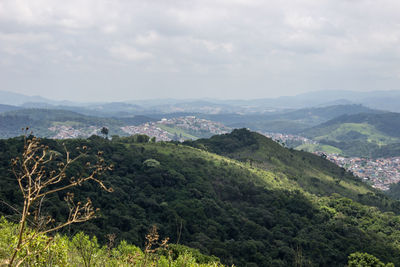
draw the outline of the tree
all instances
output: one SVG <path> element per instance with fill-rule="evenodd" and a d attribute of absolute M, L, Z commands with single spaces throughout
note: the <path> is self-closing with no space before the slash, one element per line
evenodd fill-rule
<path fill-rule="evenodd" d="M 366 253 L 357 252 L 350 254 L 348 257 L 348 266 L 351 267 L 394 267 L 394 264 L 392 263 L 385 264 L 373 255 Z"/>
<path fill-rule="evenodd" d="M 107 127 L 102 127 L 101 132 L 104 136 L 107 140 L 108 139 L 108 135 L 109 131 Z"/>
<path fill-rule="evenodd" d="M 63 222 L 56 223 L 54 219 L 50 216 L 42 216 L 41 204 L 44 198 L 48 196 L 83 184 L 88 181 L 93 181 L 106 191 L 111 192 L 114 190 L 106 186 L 99 177 L 107 171 L 112 169 L 112 165 L 107 165 L 102 157 L 102 152 L 98 152 L 95 162 L 91 162 L 87 154 L 88 148 L 85 146 L 78 148 L 78 155 L 72 158 L 64 145 L 65 159 L 58 159 L 56 153 L 50 151 L 48 147 L 40 143 L 40 139 L 33 136 L 29 137 L 25 135 L 24 142 L 24 149 L 21 156 L 12 160 L 12 170 L 16 178 L 24 200 L 19 226 L 17 242 L 14 251 L 10 257 L 8 264 L 10 266 L 14 265 L 18 266 L 22 264 L 24 260 L 23 256 L 16 262 L 18 254 L 39 236 L 45 234 L 58 230 L 73 223 L 84 222 L 94 217 L 95 211 L 89 198 L 86 203 L 74 202 L 74 197 L 73 193 L 67 193 L 64 199 L 67 203 L 69 208 L 69 213 L 67 219 Z M 69 175 L 72 170 L 72 165 L 75 168 L 85 160 L 85 166 L 73 176 Z M 26 233 L 27 223 L 36 230 Z M 30 250 L 23 252 L 27 255 L 40 252 Z"/>

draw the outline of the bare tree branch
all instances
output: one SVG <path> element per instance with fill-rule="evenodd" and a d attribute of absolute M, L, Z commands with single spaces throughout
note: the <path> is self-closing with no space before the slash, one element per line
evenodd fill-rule
<path fill-rule="evenodd" d="M 55 226 L 51 227 L 48 226 L 56 221 L 51 217 L 43 218 L 41 214 L 42 202 L 46 196 L 63 191 L 82 184 L 90 180 L 95 182 L 104 190 L 108 192 L 114 191 L 111 187 L 107 187 L 99 177 L 107 171 L 112 169 L 112 165 L 107 165 L 102 157 L 102 151 L 96 155 L 97 161 L 92 165 L 89 160 L 84 167 L 86 173 L 82 172 L 72 177 L 67 177 L 67 172 L 72 165 L 87 156 L 87 147 L 83 146 L 78 155 L 71 158 L 70 153 L 64 144 L 65 156 L 65 160 L 59 162 L 54 170 L 51 166 L 55 161 L 53 153 L 50 153 L 48 147 L 40 144 L 40 139 L 35 137 L 29 138 L 25 133 L 24 144 L 24 149 L 22 156 L 11 160 L 12 170 L 18 182 L 20 190 L 24 199 L 24 203 L 19 224 L 18 240 L 14 251 L 9 260 L 9 266 L 13 266 L 15 260 L 22 248 L 30 244 L 37 236 L 56 231 L 73 223 L 77 223 L 86 221 L 94 217 L 96 211 L 93 207 L 90 199 L 87 199 L 86 203 L 74 203 L 74 195 L 71 193 L 67 193 L 65 199 L 69 208 L 68 218 L 64 221 Z M 36 230 L 30 234 L 24 235 L 27 223 L 33 211 L 34 217 L 33 221 L 36 226 Z M 14 264 L 18 266 L 23 263 L 24 257 Z M 37 208 L 32 211 L 33 207 L 40 199 L 40 202 Z M 27 250 L 27 255 L 35 253 Z"/>

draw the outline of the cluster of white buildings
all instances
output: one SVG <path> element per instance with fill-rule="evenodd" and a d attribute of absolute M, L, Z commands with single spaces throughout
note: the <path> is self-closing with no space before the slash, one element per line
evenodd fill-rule
<path fill-rule="evenodd" d="M 180 129 L 189 134 L 196 136 L 196 134 L 206 133 L 210 135 L 221 134 L 226 133 L 231 129 L 222 125 L 224 124 L 203 119 L 196 118 L 195 116 L 186 116 L 184 117 L 180 117 L 168 119 L 164 118 L 159 121 L 155 122 L 146 123 L 138 126 L 127 126 L 121 127 L 122 131 L 123 131 L 131 135 L 138 134 L 145 134 L 151 137 L 156 137 L 156 141 L 169 141 L 174 139 L 176 140 L 175 134 L 164 129 L 163 130 L 163 125 L 171 128 Z M 180 134 L 177 140 L 182 141 L 185 139 Z"/>
<path fill-rule="evenodd" d="M 152 123 L 147 123 L 137 126 L 127 126 L 121 127 L 122 130 L 130 135 L 140 134 L 144 134 L 149 136 L 151 137 L 155 137 L 157 141 L 170 141 L 171 139 L 171 135 L 166 131 L 157 126 L 156 124 Z"/>
<path fill-rule="evenodd" d="M 388 190 L 391 184 L 400 182 L 400 157 L 381 158 L 375 159 L 360 158 L 358 157 L 348 158 L 336 155 L 327 155 L 327 159 L 335 163 L 339 166 L 344 168 L 365 181 L 369 183 L 374 187 L 383 190 Z"/>
<path fill-rule="evenodd" d="M 77 129 L 71 126 L 65 125 L 56 125 L 58 126 L 53 126 L 47 129 L 55 133 L 52 137 L 52 138 L 57 139 L 65 139 L 83 137 L 88 137 L 92 135 L 97 134 L 100 132 L 99 128 L 95 126 L 91 126 L 84 128 L 77 128 Z"/>
<path fill-rule="evenodd" d="M 261 134 L 274 140 L 275 141 L 277 141 L 285 143 L 289 141 L 297 141 L 303 144 L 317 144 L 318 142 L 307 138 L 303 136 L 296 135 L 290 134 L 276 133 L 266 132 L 261 133 Z"/>
<path fill-rule="evenodd" d="M 225 126 L 221 123 L 198 118 L 194 116 L 187 116 L 183 117 L 179 117 L 170 119 L 165 119 L 165 118 L 155 124 L 173 125 L 178 128 L 185 130 L 197 132 L 208 132 L 213 135 L 220 134 L 228 133 L 231 129 Z"/>

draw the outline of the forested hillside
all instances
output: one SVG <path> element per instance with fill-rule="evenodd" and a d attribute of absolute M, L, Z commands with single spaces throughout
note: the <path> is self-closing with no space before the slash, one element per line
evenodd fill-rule
<path fill-rule="evenodd" d="M 338 193 L 342 195 L 368 204 L 373 195 L 384 196 L 377 190 L 373 189 L 343 169 L 319 156 L 309 153 L 285 148 L 278 143 L 257 133 L 249 131 L 245 129 L 236 129 L 231 134 L 214 136 L 209 139 L 201 139 L 194 141 L 185 142 L 185 144 L 204 149 L 208 151 L 232 158 L 246 163 L 252 166 L 267 170 L 273 173 L 282 173 L 292 182 L 311 193 L 321 195 L 329 195 L 333 193 Z M 381 205 L 383 207 L 387 204 L 383 202 Z M 374 205 L 378 205 L 377 201 Z"/>
<path fill-rule="evenodd" d="M 260 135 L 243 129 L 227 134 L 186 144 L 161 142 L 157 143 L 148 142 L 146 138 L 115 138 L 111 141 L 95 136 L 88 139 L 76 139 L 61 141 L 45 139 L 41 141 L 60 157 L 64 156 L 63 142 L 69 151 L 75 151 L 76 147 L 87 146 L 91 154 L 101 150 L 107 163 L 115 166 L 113 171 L 104 177 L 105 185 L 113 187 L 114 193 L 101 191 L 96 184 L 85 184 L 72 191 L 81 198 L 91 197 L 94 206 L 102 208 L 98 218 L 63 230 L 67 234 L 73 234 L 80 230 L 98 237 L 100 242 L 105 242 L 107 234 L 116 233 L 117 241 L 126 240 L 143 248 L 145 235 L 153 224 L 157 225 L 161 236 L 170 238 L 170 243 L 180 243 L 199 250 L 203 253 L 219 257 L 224 264 L 240 266 L 293 266 L 299 263 L 309 266 L 344 266 L 347 262 L 347 255 L 357 251 L 368 252 L 387 262 L 400 263 L 400 250 L 397 244 L 397 237 L 400 233 L 399 202 L 390 199 L 360 182 L 350 174 L 321 158 L 307 153 L 287 149 Z M 10 171 L 10 160 L 21 152 L 23 147 L 23 138 L 0 140 L 0 199 L 19 208 L 22 200 L 17 184 Z M 43 200 L 42 207 L 58 219 L 65 217 L 67 210 L 62 195 L 55 198 Z M 16 220 L 18 216 L 8 205 L 0 205 L 0 212 L 10 220 Z"/>
<path fill-rule="evenodd" d="M 304 135 L 318 141 L 322 144 L 333 146 L 342 150 L 344 155 L 351 156 L 378 157 L 400 156 L 400 113 L 388 113 L 380 113 L 376 114 L 364 113 L 352 115 L 344 115 L 307 130 L 303 132 Z"/>

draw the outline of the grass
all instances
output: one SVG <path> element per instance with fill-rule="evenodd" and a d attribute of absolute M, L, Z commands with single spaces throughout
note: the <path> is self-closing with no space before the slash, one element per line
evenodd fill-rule
<path fill-rule="evenodd" d="M 366 136 L 368 142 L 373 143 L 380 145 L 386 145 L 392 143 L 399 142 L 400 140 L 397 138 L 390 137 L 379 131 L 373 126 L 366 123 L 344 123 L 339 125 L 336 129 L 325 135 L 319 136 L 314 139 L 319 140 L 329 140 L 338 142 L 343 141 L 340 137 L 352 131 L 357 132 L 361 134 Z"/>
<path fill-rule="evenodd" d="M 304 144 L 294 148 L 297 150 L 302 150 L 308 152 L 315 152 L 319 151 L 324 152 L 328 154 L 338 154 L 342 155 L 343 154 L 342 150 L 333 146 L 320 144 Z"/>
<path fill-rule="evenodd" d="M 183 138 L 186 139 L 190 139 L 195 140 L 199 138 L 186 132 L 182 129 L 177 128 L 173 127 L 170 127 L 163 124 L 157 124 L 158 127 L 164 130 L 173 135 L 176 134 L 179 136 L 182 135 Z"/>

